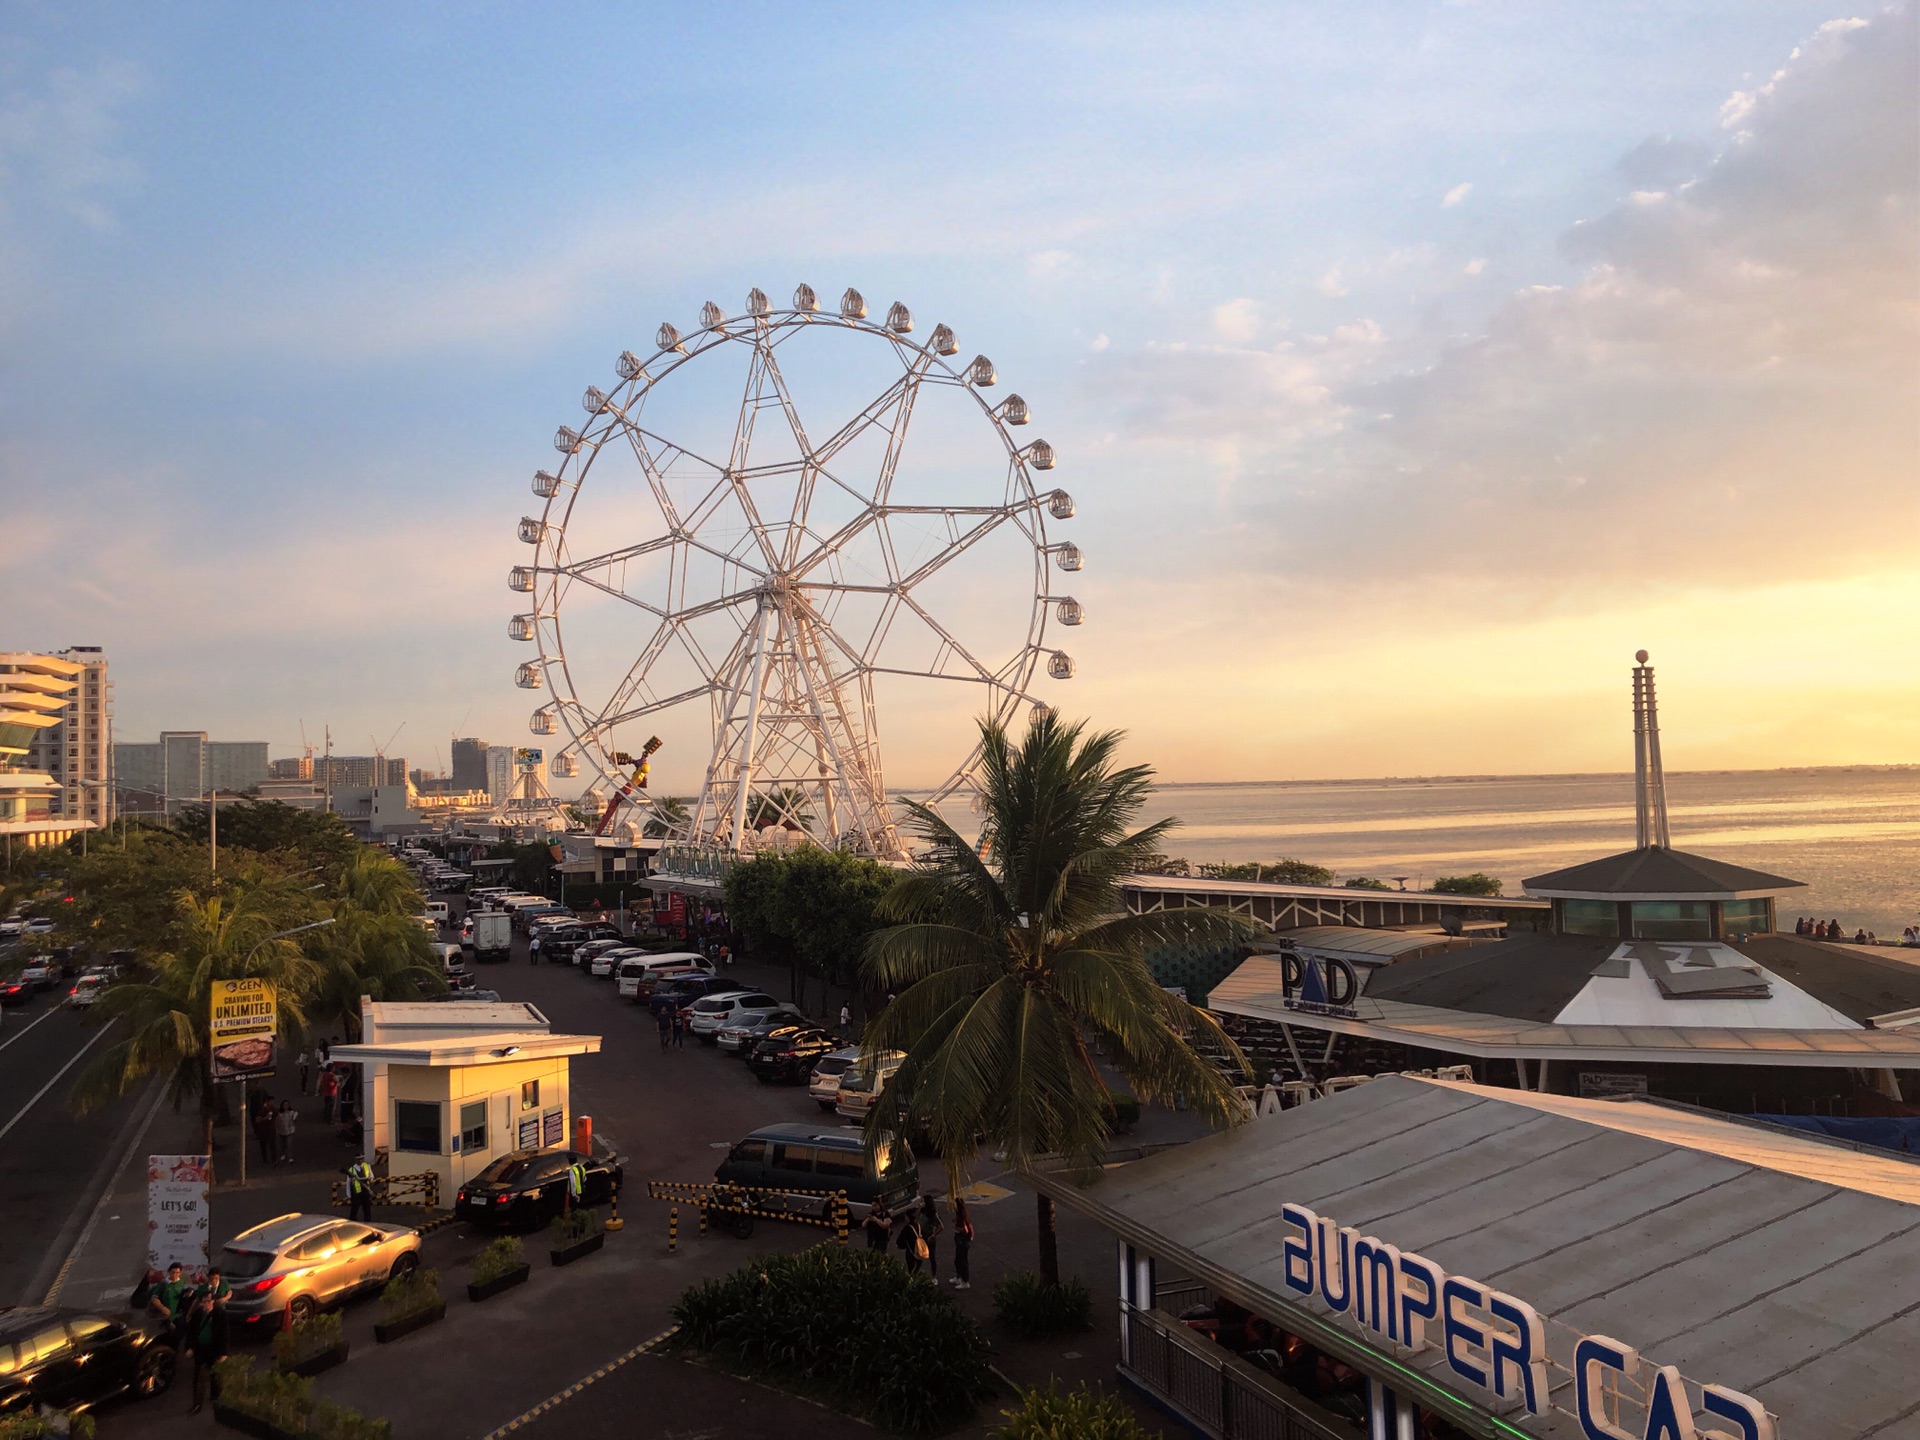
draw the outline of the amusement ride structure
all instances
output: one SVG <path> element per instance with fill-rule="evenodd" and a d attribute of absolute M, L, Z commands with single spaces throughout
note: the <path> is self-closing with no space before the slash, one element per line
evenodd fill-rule
<path fill-rule="evenodd" d="M 1074 499 L 1035 481 L 1056 464 L 1048 442 L 1016 438 L 1031 416 L 1019 394 L 995 401 L 996 368 L 984 354 L 960 364 L 958 340 L 945 324 L 918 341 L 909 309 L 896 302 L 876 321 L 855 289 L 826 311 L 805 284 L 781 310 L 755 288 L 738 316 L 709 301 L 692 331 L 661 324 L 652 355 L 621 354 L 613 389 L 586 388 L 584 423 L 556 431 L 559 465 L 532 478 L 543 509 L 517 526 L 531 554 L 508 578 L 532 607 L 511 619 L 508 633 L 539 652 L 517 668 L 516 684 L 552 696 L 531 715 L 534 735 L 564 737 L 546 761 L 553 776 L 593 775 L 611 798 L 599 823 L 604 834 L 624 806 L 645 805 L 648 757 L 664 743 L 699 748 L 707 759 L 674 838 L 734 852 L 771 830 L 890 860 L 904 854 L 882 773 L 881 708 L 920 735 L 955 711 L 1008 724 L 1026 707 L 1042 707 L 1035 676 L 1071 679 L 1075 662 L 1046 641 L 1047 624 L 1080 625 L 1082 606 L 1049 581 L 1084 564 L 1076 545 L 1049 541 L 1046 523 L 1073 518 Z M 956 763 L 929 795 L 931 804 L 970 794 L 978 737 L 954 742 Z"/>

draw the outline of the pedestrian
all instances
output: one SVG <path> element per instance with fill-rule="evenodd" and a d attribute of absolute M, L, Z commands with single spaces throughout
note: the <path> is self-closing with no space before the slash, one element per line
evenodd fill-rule
<path fill-rule="evenodd" d="M 919 1230 L 925 1249 L 931 1277 L 935 1283 L 939 1283 L 937 1241 L 944 1228 L 940 1218 L 937 1199 L 930 1194 L 922 1198 Z"/>
<path fill-rule="evenodd" d="M 839 1028 L 840 1038 L 844 1041 L 848 1039 L 851 1029 L 852 1018 L 849 1004 L 842 1003 L 839 1014 Z"/>
<path fill-rule="evenodd" d="M 275 1104 L 270 1097 L 263 1097 L 252 1116 L 252 1123 L 260 1149 L 262 1163 L 268 1166 L 276 1162 L 278 1151 Z"/>
<path fill-rule="evenodd" d="M 148 1298 L 148 1311 L 165 1322 L 172 1344 L 177 1348 L 180 1336 L 180 1330 L 190 1294 L 190 1288 L 184 1279 L 182 1266 L 176 1262 L 168 1266 L 165 1280 L 153 1288 Z"/>
<path fill-rule="evenodd" d="M 675 1005 L 670 1007 L 670 1011 L 672 1018 L 672 1043 L 675 1048 L 684 1048 L 684 1039 L 689 1022 L 688 1016 Z"/>
<path fill-rule="evenodd" d="M 338 1078 L 331 1066 L 326 1066 L 321 1071 L 318 1087 L 323 1109 L 323 1123 L 330 1124 L 334 1121 L 336 1099 L 338 1091 Z"/>
<path fill-rule="evenodd" d="M 319 1043 L 319 1063 L 323 1066 L 331 1065 L 331 1051 L 332 1043 L 331 1039 L 322 1039 Z"/>
<path fill-rule="evenodd" d="M 921 1264 L 929 1257 L 929 1247 L 919 1231 L 916 1211 L 909 1209 L 903 1217 L 893 1243 L 902 1253 L 902 1257 L 910 1274 L 917 1274 Z"/>
<path fill-rule="evenodd" d="M 363 1157 L 358 1157 L 346 1168 L 349 1190 L 349 1219 L 371 1223 L 371 1197 L 374 1178 L 372 1168 Z"/>
<path fill-rule="evenodd" d="M 970 1251 L 974 1230 L 964 1198 L 956 1194 L 953 1203 L 953 1286 L 958 1290 L 970 1289 Z"/>
<path fill-rule="evenodd" d="M 281 1102 L 275 1118 L 275 1128 L 278 1141 L 279 1163 L 291 1165 L 293 1161 L 293 1142 L 297 1121 L 297 1113 L 290 1100 Z"/>
<path fill-rule="evenodd" d="M 887 1247 L 893 1219 L 883 1197 L 872 1202 L 862 1223 L 868 1250 L 884 1253 Z"/>
<path fill-rule="evenodd" d="M 674 1017 L 668 1007 L 661 1007 L 658 1012 L 658 1028 L 660 1048 L 663 1052 L 667 1050 L 672 1041 L 672 1035 L 674 1024 Z"/>
<path fill-rule="evenodd" d="M 311 1060 L 311 1052 L 304 1047 L 299 1054 L 297 1062 L 300 1093 L 305 1094 L 309 1093 L 309 1087 Z"/>
<path fill-rule="evenodd" d="M 719 957 L 720 965 L 723 971 L 731 971 L 733 964 L 733 953 L 730 946 L 724 943 L 719 946 Z"/>
<path fill-rule="evenodd" d="M 228 1316 L 226 1300 L 231 1291 L 216 1268 L 209 1271 L 206 1284 L 195 1291 L 184 1324 L 186 1347 L 194 1363 L 191 1413 L 199 1413 L 211 1394 L 214 1365 L 226 1354 L 228 1337 Z"/>

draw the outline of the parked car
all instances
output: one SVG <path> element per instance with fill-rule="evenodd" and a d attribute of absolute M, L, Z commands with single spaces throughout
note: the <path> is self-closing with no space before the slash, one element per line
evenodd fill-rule
<path fill-rule="evenodd" d="M 711 974 L 714 969 L 713 963 L 695 952 L 669 952 L 664 954 L 628 954 L 621 958 L 614 973 L 618 995 L 638 1003 L 648 1002 L 656 981 L 668 977 L 680 977 L 696 973 Z"/>
<path fill-rule="evenodd" d="M 623 1184 L 623 1167 L 613 1160 L 591 1157 L 572 1150 L 552 1151 L 517 1151 L 500 1157 L 459 1189 L 454 1212 L 463 1219 L 486 1225 L 536 1228 L 561 1212 L 567 1192 L 567 1170 L 577 1161 L 585 1163 L 587 1172 L 582 1201 L 588 1205 L 605 1205 Z"/>
<path fill-rule="evenodd" d="M 841 1190 L 860 1215 L 877 1199 L 883 1198 L 897 1214 L 918 1194 L 918 1169 L 909 1147 L 897 1141 L 885 1145 L 876 1161 L 866 1155 L 861 1132 L 847 1129 L 823 1130 L 815 1125 L 789 1122 L 759 1128 L 734 1146 L 715 1172 L 715 1181 L 781 1192 L 755 1201 L 757 1209 L 780 1208 L 826 1219 L 831 1213 L 830 1195 Z"/>
<path fill-rule="evenodd" d="M 647 1001 L 650 1011 L 658 1012 L 661 1008 L 687 1012 L 697 1000 L 710 995 L 747 992 L 751 987 L 743 982 L 727 977 L 696 972 L 657 980 Z"/>
<path fill-rule="evenodd" d="M 814 1064 L 837 1047 L 838 1040 L 824 1029 L 797 1026 L 776 1026 L 752 1045 L 746 1055 L 748 1067 L 762 1082 L 798 1082 L 807 1078 Z"/>
<path fill-rule="evenodd" d="M 697 1001 L 689 1008 L 689 1030 L 705 1044 L 716 1044 L 721 1029 L 735 1022 L 747 1010 L 768 1010 L 780 1004 L 772 996 L 752 990 L 708 996 Z"/>
<path fill-rule="evenodd" d="M 22 934 L 29 936 L 51 934 L 56 928 L 54 920 L 48 917 L 33 917 L 26 920 Z"/>
<path fill-rule="evenodd" d="M 424 906 L 424 913 L 438 924 L 447 924 L 450 918 L 450 908 L 446 901 L 428 901 Z"/>
<path fill-rule="evenodd" d="M 23 976 L 15 976 L 0 982 L 0 1005 L 7 1006 L 24 1004 L 30 1001 L 37 988 Z"/>
<path fill-rule="evenodd" d="M 71 1008 L 85 1008 L 94 1003 L 105 989 L 108 982 L 104 975 L 90 973 L 78 976 L 65 999 L 65 1004 Z"/>
<path fill-rule="evenodd" d="M 613 951 L 632 952 L 636 948 L 624 939 L 601 939 L 589 941 L 575 949 L 570 957 L 573 964 L 585 971 L 594 957 Z"/>
<path fill-rule="evenodd" d="M 808 1017 L 797 1006 L 782 1002 L 768 1009 L 743 1011 L 719 1031 L 717 1041 L 720 1048 L 744 1059 L 750 1054 L 754 1046 L 779 1029 L 808 1025 Z"/>
<path fill-rule="evenodd" d="M 819 1058 L 811 1069 L 808 1082 L 809 1093 L 823 1111 L 832 1111 L 836 1106 L 841 1079 L 859 1061 L 860 1047 L 854 1046 L 835 1050 Z"/>
<path fill-rule="evenodd" d="M 612 978 L 622 962 L 632 959 L 647 959 L 650 953 L 629 945 L 596 952 L 581 969 L 594 978 Z"/>
<path fill-rule="evenodd" d="M 131 1319 L 64 1307 L 13 1306 L 0 1309 L 0 1414 L 15 1415 L 33 1412 L 42 1406 L 76 1413 L 126 1393 L 144 1398 L 167 1391 L 176 1373 L 177 1357 L 164 1325 L 156 1319 Z"/>
<path fill-rule="evenodd" d="M 625 939 L 618 925 L 610 920 L 593 920 L 585 922 L 584 927 L 587 932 L 587 938 L 591 941 L 608 940 L 624 941 Z"/>
<path fill-rule="evenodd" d="M 836 1096 L 835 1109 L 840 1116 L 862 1121 L 886 1084 L 898 1070 L 905 1057 L 903 1052 L 887 1052 L 873 1064 L 857 1063 L 842 1075 Z"/>
<path fill-rule="evenodd" d="M 290 1213 L 238 1233 L 224 1247 L 217 1262 L 234 1290 L 228 1305 L 230 1317 L 244 1325 L 279 1324 L 285 1312 L 297 1322 L 357 1292 L 378 1289 L 419 1265 L 420 1233 L 410 1226 L 364 1224 L 329 1215 Z"/>
<path fill-rule="evenodd" d="M 585 927 L 570 923 L 538 927 L 531 938 L 538 941 L 540 956 L 542 963 L 570 964 L 574 952 L 589 939 Z"/>

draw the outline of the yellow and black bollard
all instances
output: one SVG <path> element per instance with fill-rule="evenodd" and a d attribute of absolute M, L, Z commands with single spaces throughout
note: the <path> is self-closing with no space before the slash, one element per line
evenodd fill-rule
<path fill-rule="evenodd" d="M 699 1212 L 699 1223 L 698 1232 L 700 1236 L 705 1237 L 708 1228 L 709 1208 L 706 1204 L 701 1204 Z"/>
<path fill-rule="evenodd" d="M 677 1232 L 678 1206 L 670 1206 L 667 1250 L 669 1254 L 675 1253 L 677 1246 Z"/>
<path fill-rule="evenodd" d="M 617 1189 L 612 1192 L 610 1199 L 610 1216 L 603 1226 L 603 1230 L 615 1232 L 622 1230 L 625 1222 L 619 1218 L 618 1205 L 619 1193 Z"/>
<path fill-rule="evenodd" d="M 840 1190 L 835 1196 L 834 1211 L 837 1244 L 844 1248 L 848 1239 L 848 1207 L 846 1193 Z"/>

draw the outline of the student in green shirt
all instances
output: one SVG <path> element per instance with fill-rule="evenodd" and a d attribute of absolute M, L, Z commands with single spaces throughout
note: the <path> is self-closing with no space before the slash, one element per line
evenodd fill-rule
<path fill-rule="evenodd" d="M 149 1310 L 169 1323 L 171 1338 L 177 1349 L 179 1343 L 183 1319 L 193 1294 L 193 1288 L 183 1277 L 182 1265 L 175 1263 L 169 1266 L 166 1279 L 154 1288 L 149 1300 Z"/>

